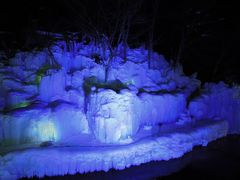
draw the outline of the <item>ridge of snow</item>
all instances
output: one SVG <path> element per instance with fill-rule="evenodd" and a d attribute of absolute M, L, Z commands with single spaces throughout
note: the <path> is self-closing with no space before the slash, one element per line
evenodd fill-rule
<path fill-rule="evenodd" d="M 142 139 L 134 143 L 126 145 L 106 147 L 103 146 L 99 147 L 53 147 L 29 149 L 22 151 L 12 152 L 0 157 L 0 179 L 15 179 L 23 177 L 31 177 L 35 176 L 39 177 L 69 174 L 82 173 L 104 170 L 107 171 L 112 168 L 120 170 L 135 165 L 140 165 L 140 164 L 156 160 L 168 160 L 174 158 L 178 158 L 184 155 L 184 153 L 191 151 L 194 146 L 199 145 L 205 146 L 210 142 L 219 138 L 227 135 L 228 128 L 228 124 L 225 120 L 214 121 L 202 121 L 186 128 L 181 129 L 166 133 L 159 134 L 159 136 Z"/>

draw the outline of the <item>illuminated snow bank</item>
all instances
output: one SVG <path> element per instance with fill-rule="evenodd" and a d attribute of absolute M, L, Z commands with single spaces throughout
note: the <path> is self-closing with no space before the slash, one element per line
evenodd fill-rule
<path fill-rule="evenodd" d="M 40 144 L 49 141 L 56 143 L 60 143 L 73 136 L 78 136 L 82 134 L 89 134 L 102 143 L 112 143 L 116 144 L 123 140 L 127 140 L 131 139 L 145 126 L 158 126 L 165 123 L 173 123 L 177 121 L 181 114 L 186 111 L 187 97 L 200 85 L 200 81 L 193 77 L 184 76 L 181 66 L 173 66 L 165 60 L 163 56 L 153 52 L 152 63 L 152 67 L 148 68 L 147 50 L 143 48 L 132 49 L 128 49 L 126 63 L 118 53 L 110 62 L 106 81 L 106 63 L 101 55 L 102 52 L 101 47 L 91 44 L 85 45 L 79 42 L 79 50 L 73 55 L 69 52 L 63 51 L 57 46 L 52 48 L 52 55 L 50 56 L 48 50 L 32 52 L 18 52 L 15 57 L 9 60 L 11 64 L 4 66 L 0 66 L 0 146 L 13 145 L 19 145 L 27 143 L 36 143 Z M 96 57 L 102 60 L 96 61 Z"/>
<path fill-rule="evenodd" d="M 1 157 L 0 158 L 0 179 L 15 179 L 23 177 L 30 177 L 34 176 L 41 177 L 45 175 L 50 176 L 59 175 L 80 173 L 98 171 L 102 170 L 107 171 L 112 168 L 120 170 L 131 166 L 132 165 L 137 165 L 154 160 L 167 160 L 180 157 L 185 153 L 191 151 L 194 146 L 199 145 L 205 145 L 214 140 L 221 137 L 226 136 L 228 129 L 228 122 L 220 120 L 218 121 L 208 120 L 210 121 L 202 121 L 195 124 L 176 128 L 171 131 L 161 132 L 157 136 L 151 137 L 147 137 L 131 144 L 118 146 L 103 146 L 95 147 L 97 146 L 75 147 L 54 147 L 30 149 L 9 153 Z"/>
<path fill-rule="evenodd" d="M 145 48 L 127 49 L 126 63 L 120 54 L 116 54 L 111 61 L 104 59 L 100 45 L 79 43 L 78 50 L 73 54 L 67 51 L 63 51 L 60 46 L 52 47 L 50 56 L 48 49 L 40 52 L 19 52 L 11 59 L 9 65 L 0 66 L 0 153 L 5 155 L 0 158 L 0 179 L 16 178 L 27 176 L 62 175 L 68 173 L 85 172 L 97 170 L 122 169 L 131 165 L 136 165 L 153 160 L 166 160 L 179 157 L 196 145 L 205 145 L 209 142 L 225 135 L 229 132 L 240 129 L 239 99 L 235 98 L 231 95 L 239 96 L 235 87 L 227 88 L 220 86 L 208 85 L 201 91 L 199 96 L 192 98 L 200 87 L 200 81 L 194 76 L 185 76 L 180 65 L 173 65 L 165 60 L 163 56 L 153 52 L 150 69 L 148 65 L 148 54 Z M 173 127 L 172 131 L 165 131 L 163 127 Z M 227 121 L 215 121 L 221 119 Z M 110 54 L 107 49 L 106 55 Z M 207 121 L 202 119 L 212 119 Z"/>
<path fill-rule="evenodd" d="M 180 93 L 176 94 L 167 94 L 167 93 L 159 95 L 155 94 L 155 95 L 147 93 L 142 93 L 138 96 L 134 93 L 129 90 L 124 89 L 117 93 L 112 90 L 101 89 L 96 93 L 92 93 L 89 104 L 88 113 L 89 125 L 96 138 L 102 142 L 109 143 L 116 143 L 129 137 L 134 137 L 140 129 L 142 127 L 146 125 L 149 126 L 158 126 L 159 124 L 170 123 L 174 123 L 178 118 L 186 109 L 186 99 L 184 95 Z"/>
<path fill-rule="evenodd" d="M 29 143 L 40 143 L 48 141 L 59 142 L 63 141 L 68 138 L 72 136 L 81 134 L 85 134 L 89 132 L 88 123 L 85 115 L 82 110 L 71 104 L 65 102 L 61 102 L 55 101 L 48 105 L 44 104 L 37 104 L 29 106 L 25 108 L 21 108 L 4 115 L 0 116 L 1 127 L 0 132 L 0 145 L 2 142 L 2 146 L 15 145 L 19 145 Z"/>
<path fill-rule="evenodd" d="M 190 102 L 189 107 L 189 111 L 192 117 L 193 117 L 197 120 L 208 118 L 212 119 L 213 118 L 220 118 L 227 120 L 229 124 L 229 129 L 228 133 L 232 134 L 235 133 L 240 133 L 240 90 L 238 86 L 236 86 L 230 87 L 229 85 L 225 84 L 221 82 L 217 84 L 213 83 L 206 83 L 203 88 L 201 94 Z"/>

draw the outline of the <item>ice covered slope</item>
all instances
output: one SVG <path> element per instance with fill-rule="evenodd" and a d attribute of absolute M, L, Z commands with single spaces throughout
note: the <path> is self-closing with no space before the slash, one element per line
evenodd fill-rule
<path fill-rule="evenodd" d="M 193 117 L 197 120 L 205 119 L 206 118 L 211 119 L 218 118 L 227 120 L 229 125 L 229 129 L 228 133 L 231 134 L 236 133 L 240 133 L 240 88 L 237 86 L 230 87 L 229 85 L 225 84 L 221 82 L 217 84 L 211 83 L 206 83 L 203 88 L 201 95 L 192 100 L 189 104 L 189 111 L 192 117 Z"/>
<path fill-rule="evenodd" d="M 14 145 L 19 145 L 27 143 L 39 143 L 48 141 L 61 142 L 68 138 L 76 135 L 85 134 L 89 134 L 88 122 L 85 115 L 81 109 L 72 104 L 62 101 L 55 101 L 48 105 L 44 104 L 33 104 L 30 106 L 24 108 L 20 108 L 3 115 L 0 114 L 0 148 L 5 146 Z"/>
<path fill-rule="evenodd" d="M 119 141 L 127 138 L 128 137 L 134 137 L 141 128 L 142 126 L 147 125 L 156 126 L 161 123 L 174 123 L 176 120 L 186 108 L 186 100 L 183 94 L 180 93 L 176 94 L 164 93 L 166 94 L 156 94 L 142 93 L 138 96 L 131 91 L 123 89 L 118 94 L 112 90 L 108 89 L 101 89 L 96 93 L 91 94 L 87 117 L 89 124 L 90 128 L 94 134 L 94 135 L 100 142 L 111 143 L 119 143 Z"/>
<path fill-rule="evenodd" d="M 228 125 L 226 121 L 214 121 L 202 121 L 197 124 L 175 129 L 171 132 L 165 133 L 160 133 L 159 136 L 149 137 L 128 145 L 105 147 L 55 147 L 30 149 L 23 151 L 13 152 L 0 157 L 0 179 L 16 179 L 22 177 L 31 177 L 35 175 L 39 177 L 47 176 L 70 174 L 89 172 L 102 170 L 107 171 L 112 168 L 117 169 L 123 169 L 132 165 L 137 165 L 154 160 L 167 160 L 180 157 L 185 153 L 192 150 L 193 147 L 197 145 L 205 145 L 209 142 L 226 135 L 228 130 Z"/>

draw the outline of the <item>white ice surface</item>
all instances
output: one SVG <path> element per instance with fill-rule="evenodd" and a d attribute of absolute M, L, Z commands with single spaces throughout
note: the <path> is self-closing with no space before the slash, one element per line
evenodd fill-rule
<path fill-rule="evenodd" d="M 33 105 L 27 108 L 21 108 L 17 110 L 13 111 L 9 114 L 0 116 L 0 144 L 3 143 L 2 145 L 18 145 L 26 143 L 36 143 L 48 141 L 62 142 L 72 136 L 89 133 L 88 122 L 86 116 L 83 112 L 83 110 L 71 104 L 63 102 L 56 101 L 49 105 L 39 104 Z"/>
<path fill-rule="evenodd" d="M 167 160 L 180 157 L 185 153 L 191 151 L 194 146 L 199 145 L 205 146 L 209 142 L 226 135 L 228 129 L 228 125 L 226 121 L 214 121 L 202 121 L 197 124 L 171 130 L 163 130 L 156 136 L 152 136 L 141 139 L 131 144 L 126 145 L 110 146 L 60 147 L 35 148 L 12 152 L 0 157 L 0 179 L 16 179 L 22 177 L 30 177 L 34 176 L 42 177 L 46 175 L 50 176 L 59 175 L 80 173 L 98 171 L 102 170 L 107 171 L 112 168 L 120 170 L 131 166 L 132 165 L 141 165 L 139 164 L 155 160 Z"/>
<path fill-rule="evenodd" d="M 206 83 L 204 87 L 203 91 L 200 96 L 190 101 L 189 106 L 189 111 L 192 117 L 193 117 L 197 120 L 208 118 L 212 119 L 217 118 L 224 119 L 228 121 L 229 125 L 229 133 L 231 134 L 236 133 L 240 133 L 240 88 L 236 86 L 230 87 L 222 82 L 221 82 L 217 84 L 213 83 Z"/>

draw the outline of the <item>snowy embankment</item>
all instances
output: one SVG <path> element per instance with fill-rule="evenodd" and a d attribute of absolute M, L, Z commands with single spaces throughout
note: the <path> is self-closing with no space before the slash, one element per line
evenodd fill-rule
<path fill-rule="evenodd" d="M 137 165 L 155 160 L 167 160 L 180 157 L 185 153 L 191 151 L 194 146 L 201 145 L 205 146 L 208 143 L 218 138 L 226 136 L 228 129 L 228 123 L 222 120 L 216 121 L 210 120 L 212 121 L 199 121 L 194 124 L 179 128 L 167 133 L 162 133 L 154 137 L 148 137 L 128 145 L 104 147 L 103 146 L 71 147 L 48 147 L 31 149 L 9 153 L 0 158 L 0 179 L 16 179 L 22 177 L 30 177 L 35 176 L 42 177 L 46 175 L 50 176 L 59 175 L 80 173 L 97 171 L 102 170 L 107 171 L 112 168 L 121 170 L 132 165 Z"/>
<path fill-rule="evenodd" d="M 191 116 L 195 118 L 195 120 L 219 118 L 228 121 L 229 127 L 228 134 L 239 134 L 240 132 L 240 91 L 239 86 L 235 86 L 231 87 L 227 85 L 222 82 L 221 82 L 217 84 L 213 83 L 206 83 L 203 88 L 200 95 L 192 100 L 189 104 L 188 108 Z"/>
<path fill-rule="evenodd" d="M 189 77 L 184 74 L 180 65 L 174 66 L 166 60 L 163 56 L 156 53 L 153 54 L 151 68 L 148 67 L 148 56 L 147 52 L 144 48 L 128 49 L 127 54 L 127 59 L 126 63 L 119 53 L 106 66 L 105 54 L 102 54 L 101 45 L 97 46 L 93 44 L 86 45 L 79 43 L 78 53 L 74 54 L 62 50 L 60 46 L 52 47 L 52 54 L 49 54 L 48 50 L 29 52 L 19 52 L 14 57 L 9 60 L 9 64 L 4 65 L 0 63 L 0 146 L 20 146 L 26 143 L 40 144 L 50 141 L 57 143 L 61 143 L 74 136 L 82 135 L 82 138 L 89 134 L 102 143 L 118 143 L 135 137 L 140 130 L 145 126 L 157 126 L 160 124 L 177 122 L 180 116 L 189 114 L 187 110 L 187 99 L 191 93 L 200 87 L 200 81 L 194 76 Z"/>

